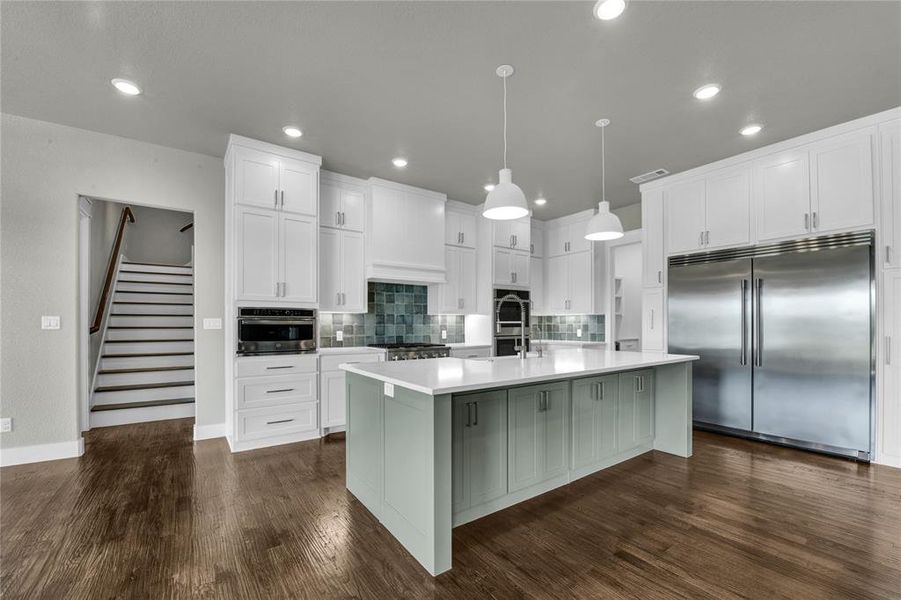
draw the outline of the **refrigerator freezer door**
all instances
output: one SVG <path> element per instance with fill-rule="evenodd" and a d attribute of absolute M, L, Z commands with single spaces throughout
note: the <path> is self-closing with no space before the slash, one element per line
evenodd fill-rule
<path fill-rule="evenodd" d="M 857 246 L 796 253 L 754 259 L 754 304 L 755 328 L 753 432 L 805 442 L 810 447 L 826 446 L 865 451 L 870 451 L 871 363 L 871 284 L 870 247 Z"/>
<path fill-rule="evenodd" d="M 750 307 L 751 259 L 737 259 L 721 262 L 669 267 L 668 325 L 669 329 L 669 352 L 700 355 L 700 360 L 693 364 L 693 418 L 697 422 L 744 430 L 751 430 L 752 402 L 750 325 Z"/>

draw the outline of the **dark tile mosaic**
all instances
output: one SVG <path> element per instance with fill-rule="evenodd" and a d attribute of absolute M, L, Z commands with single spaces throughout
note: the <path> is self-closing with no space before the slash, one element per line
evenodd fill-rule
<path fill-rule="evenodd" d="M 320 347 L 340 347 L 363 346 L 375 343 L 392 343 L 405 342 L 454 343 L 464 342 L 464 315 L 427 315 L 427 286 L 370 282 L 368 286 L 368 312 L 364 314 L 319 313 Z M 447 330 L 447 340 L 441 340 L 441 329 Z M 343 341 L 339 342 L 336 335 L 337 331 L 343 331 Z"/>
<path fill-rule="evenodd" d="M 605 315 L 550 315 L 548 316 L 532 316 L 532 322 L 533 328 L 538 328 L 540 333 L 533 331 L 533 335 L 538 335 L 541 339 L 554 340 L 604 342 L 605 338 Z M 577 329 L 582 329 L 582 338 L 577 337 Z"/>

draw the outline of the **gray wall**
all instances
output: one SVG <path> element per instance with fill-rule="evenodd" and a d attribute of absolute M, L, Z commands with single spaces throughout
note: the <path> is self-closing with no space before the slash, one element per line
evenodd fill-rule
<path fill-rule="evenodd" d="M 223 316 L 223 227 L 224 171 L 221 159 L 5 114 L 2 118 L 2 204 L 0 208 L 0 364 L 0 415 L 14 418 L 14 431 L 0 435 L 0 445 L 4 448 L 78 440 L 78 195 L 128 201 L 135 204 L 195 212 L 196 277 L 195 324 L 200 324 L 203 318 Z M 196 329 L 197 425 L 224 423 L 223 331 Z M 61 315 L 60 331 L 40 331 L 40 315 Z"/>
<path fill-rule="evenodd" d="M 92 201 L 91 222 L 91 240 L 89 257 L 90 267 L 90 301 L 88 309 L 89 319 L 93 319 L 105 281 L 111 249 L 117 230 L 119 215 L 115 204 L 101 201 Z M 90 335 L 89 354 L 89 368 L 94 369 L 101 344 L 102 336 L 100 332 Z M 89 373 L 87 377 L 91 377 L 93 373 Z"/>
<path fill-rule="evenodd" d="M 191 259 L 191 246 L 193 242 L 193 228 L 181 234 L 178 229 L 192 221 L 193 216 L 189 213 L 131 205 L 135 218 L 135 223 L 129 226 L 126 243 L 125 255 L 129 261 L 154 263 L 187 265 Z"/>
<path fill-rule="evenodd" d="M 620 218 L 624 231 L 627 231 L 641 228 L 641 203 L 637 203 L 614 209 L 610 211 Z"/>

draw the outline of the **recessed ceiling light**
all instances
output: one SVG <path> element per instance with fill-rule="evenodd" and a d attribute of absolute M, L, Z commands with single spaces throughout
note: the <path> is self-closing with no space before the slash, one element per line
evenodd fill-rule
<path fill-rule="evenodd" d="M 487 184 L 484 186 L 484 190 L 488 192 L 491 192 L 493 189 L 494 191 L 495 186 L 494 184 Z"/>
<path fill-rule="evenodd" d="M 598 0 L 594 7 L 594 13 L 595 17 L 601 20 L 611 20 L 616 18 L 622 14 L 626 6 L 626 0 Z"/>
<path fill-rule="evenodd" d="M 740 130 L 740 134 L 744 136 L 752 136 L 758 134 L 762 129 L 762 125 L 756 124 L 752 124 L 746 126 Z"/>
<path fill-rule="evenodd" d="M 283 126 L 283 132 L 290 137 L 294 138 L 298 138 L 302 136 L 302 131 L 298 128 L 294 126 Z"/>
<path fill-rule="evenodd" d="M 406 167 L 408 163 L 407 159 L 401 157 L 397 157 L 392 160 L 393 165 L 396 167 L 401 168 Z"/>
<path fill-rule="evenodd" d="M 706 100 L 712 98 L 718 94 L 722 88 L 717 84 L 705 84 L 704 86 L 700 87 L 693 92 L 693 96 L 697 99 L 702 100 Z"/>
<path fill-rule="evenodd" d="M 126 95 L 132 96 L 141 94 L 142 91 L 137 84 L 128 80 L 119 78 L 111 79 L 111 84 L 120 92 Z"/>
<path fill-rule="evenodd" d="M 547 202 L 546 198 L 541 197 L 534 199 L 534 204 L 540 206 L 544 206 Z"/>

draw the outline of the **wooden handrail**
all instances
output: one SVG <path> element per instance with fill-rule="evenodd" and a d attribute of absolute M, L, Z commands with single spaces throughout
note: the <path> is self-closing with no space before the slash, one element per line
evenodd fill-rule
<path fill-rule="evenodd" d="M 184 232 L 192 228 L 194 224 L 191 222 L 184 226 L 179 229 L 179 232 L 183 233 Z"/>
<path fill-rule="evenodd" d="M 104 285 L 90 330 L 90 334 L 94 334 L 100 330 L 104 313 L 109 300 L 110 291 L 111 291 L 117 263 L 125 233 L 126 222 L 135 223 L 135 218 L 129 206 L 125 207 L 122 211 L 115 240 L 110 254 L 106 277 Z"/>

